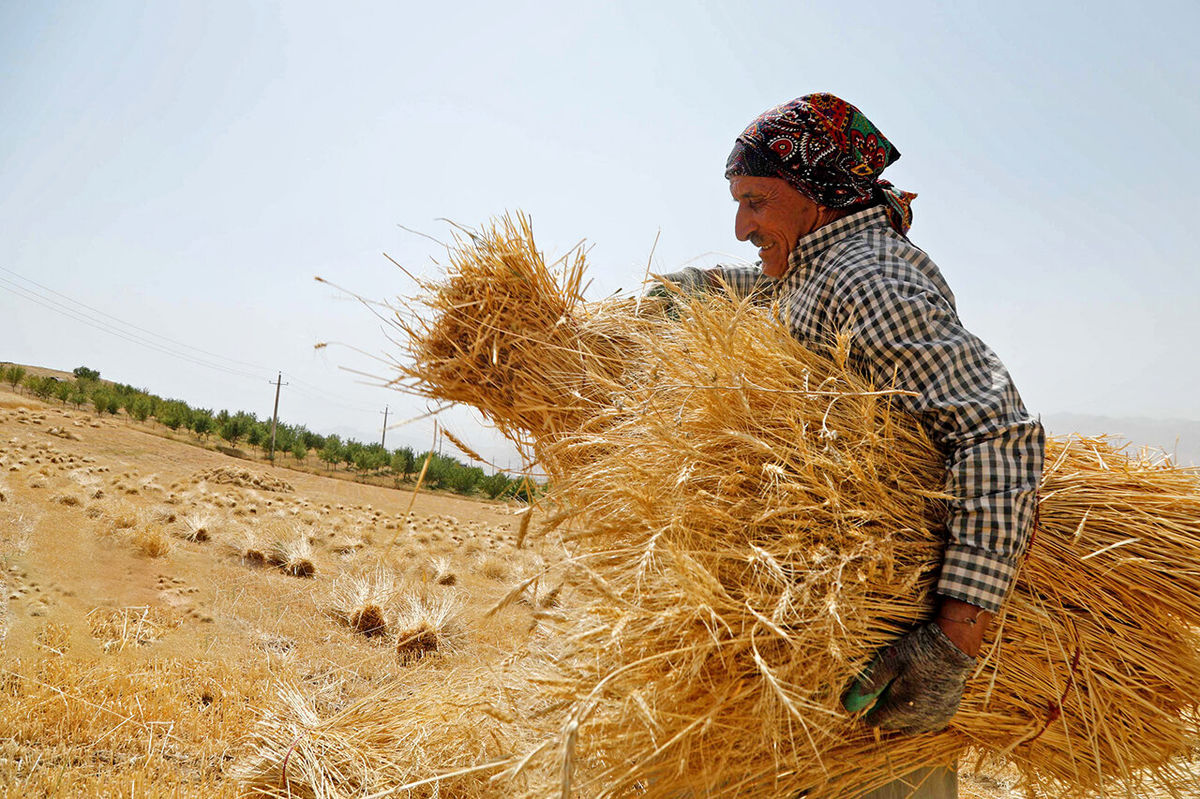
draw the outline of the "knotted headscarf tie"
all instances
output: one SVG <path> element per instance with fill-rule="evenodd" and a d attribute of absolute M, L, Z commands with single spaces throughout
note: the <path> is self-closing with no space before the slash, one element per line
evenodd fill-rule
<path fill-rule="evenodd" d="M 878 175 L 901 156 L 899 151 L 856 107 L 829 93 L 813 93 L 768 110 L 753 121 L 737 139 L 726 165 L 725 178 L 737 176 L 774 177 L 782 178 L 811 200 L 830 208 L 844 208 L 881 201 L 894 228 L 905 235 L 912 223 L 911 201 L 918 195 L 898 189 Z"/>

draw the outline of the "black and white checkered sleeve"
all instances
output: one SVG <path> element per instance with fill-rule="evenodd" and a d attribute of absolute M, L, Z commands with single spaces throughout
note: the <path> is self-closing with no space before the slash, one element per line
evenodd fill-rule
<path fill-rule="evenodd" d="M 709 270 L 710 279 L 719 284 L 722 283 L 728 287 L 733 296 L 740 300 L 757 294 L 764 295 L 773 291 L 776 283 L 764 275 L 759 266 L 719 266 Z"/>
<path fill-rule="evenodd" d="M 891 385 L 914 392 L 917 396 L 901 398 L 902 404 L 919 419 L 947 459 L 948 538 L 937 592 L 995 612 L 1014 583 L 1020 558 L 1030 539 L 1044 454 L 1044 432 L 1039 422 L 1029 416 L 1002 362 L 983 342 L 964 329 L 950 301 L 916 275 L 880 268 L 857 273 L 836 292 L 838 326 L 852 334 L 852 355 L 877 385 Z"/>

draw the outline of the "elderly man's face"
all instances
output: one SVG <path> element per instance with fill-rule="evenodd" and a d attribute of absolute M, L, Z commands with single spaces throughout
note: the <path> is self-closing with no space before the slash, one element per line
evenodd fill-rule
<path fill-rule="evenodd" d="M 758 247 L 764 274 L 774 278 L 781 278 L 788 269 L 788 257 L 798 240 L 827 222 L 829 211 L 806 197 L 781 178 L 736 176 L 729 179 L 731 193 L 738 206 L 735 219 L 735 233 L 738 240 L 749 241 Z"/>

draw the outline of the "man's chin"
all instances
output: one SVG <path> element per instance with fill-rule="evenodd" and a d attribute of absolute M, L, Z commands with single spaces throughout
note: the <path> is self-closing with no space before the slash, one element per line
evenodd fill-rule
<path fill-rule="evenodd" d="M 786 273 L 788 265 L 785 259 L 782 263 L 764 260 L 761 267 L 763 274 L 770 278 L 779 279 Z"/>

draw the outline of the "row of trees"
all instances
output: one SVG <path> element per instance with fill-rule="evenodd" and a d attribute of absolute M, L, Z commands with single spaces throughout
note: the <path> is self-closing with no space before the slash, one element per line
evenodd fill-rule
<path fill-rule="evenodd" d="M 74 380 L 29 374 L 22 366 L 0 366 L 0 380 L 16 388 L 21 387 L 45 401 L 55 400 L 79 408 L 87 406 L 96 413 L 115 415 L 123 411 L 129 418 L 142 422 L 152 419 L 173 431 L 188 430 L 204 441 L 215 435 L 235 448 L 243 442 L 266 453 L 271 443 L 271 419 L 259 420 L 254 413 L 194 408 L 179 399 L 166 399 L 132 386 L 101 381 L 99 371 L 82 366 L 74 370 Z M 343 467 L 361 476 L 391 476 L 397 483 L 415 478 L 425 464 L 425 485 L 466 495 L 481 494 L 490 498 L 515 497 L 528 501 L 537 486 L 522 478 L 512 478 L 501 472 L 486 474 L 484 470 L 437 452 L 418 452 L 406 446 L 388 451 L 379 443 L 368 444 L 334 435 L 322 436 L 302 426 L 278 422 L 275 431 L 275 452 L 288 452 L 297 462 L 304 462 L 312 453 L 330 469 Z"/>

